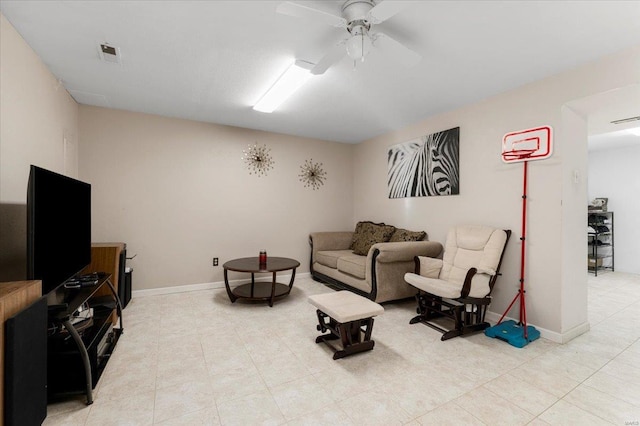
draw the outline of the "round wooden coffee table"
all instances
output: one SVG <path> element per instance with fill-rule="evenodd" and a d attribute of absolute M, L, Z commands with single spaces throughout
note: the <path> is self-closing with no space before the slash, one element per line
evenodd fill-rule
<path fill-rule="evenodd" d="M 292 288 L 294 281 L 296 268 L 301 265 L 297 260 L 288 258 L 278 257 L 268 257 L 266 264 L 260 264 L 258 256 L 245 258 L 235 259 L 224 263 L 224 279 L 227 293 L 232 303 L 239 299 L 245 299 L 251 301 L 268 301 L 271 308 L 275 299 L 288 295 Z M 228 271 L 251 273 L 251 282 L 231 289 L 228 278 Z M 276 273 L 281 271 L 292 270 L 290 281 L 288 285 L 276 282 Z M 272 278 L 271 282 L 255 282 L 255 273 L 272 273 Z"/>

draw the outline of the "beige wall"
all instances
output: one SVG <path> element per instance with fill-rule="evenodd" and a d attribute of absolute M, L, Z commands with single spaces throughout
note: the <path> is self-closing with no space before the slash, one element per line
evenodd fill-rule
<path fill-rule="evenodd" d="M 530 162 L 529 169 L 527 252 L 527 308 L 529 322 L 563 336 L 587 323 L 584 228 L 587 202 L 585 178 L 574 184 L 573 173 L 576 169 L 580 176 L 586 176 L 586 124 L 562 106 L 572 100 L 637 82 L 640 77 L 640 48 L 635 48 L 572 71 L 543 80 L 452 112 L 428 118 L 409 127 L 363 142 L 356 147 L 354 162 L 354 220 L 370 219 L 427 231 L 431 240 L 444 241 L 448 227 L 462 223 L 477 223 L 512 229 L 515 233 L 509 244 L 503 266 L 503 276 L 499 279 L 491 308 L 494 313 L 502 313 L 516 293 L 519 281 L 523 170 L 523 164 L 504 165 L 500 159 L 501 141 L 504 133 L 548 124 L 554 128 L 554 154 L 549 160 Z M 456 127 L 460 126 L 460 195 L 456 196 L 391 199 L 387 199 L 386 176 L 387 167 L 386 156 L 388 147 L 423 135 Z M 510 313 L 517 318 L 517 309 Z"/>
<path fill-rule="evenodd" d="M 77 173 L 77 149 L 78 107 L 76 103 L 7 20 L 0 13 L 0 281 L 25 278 L 26 270 L 26 197 L 29 166 L 33 164 L 75 177 Z M 68 143 L 65 148 L 64 138 Z"/>
<path fill-rule="evenodd" d="M 343 230 L 352 228 L 352 146 L 232 127 L 87 106 L 80 106 L 80 178 L 92 184 L 93 241 L 122 241 L 127 243 L 129 255 L 138 254 L 129 264 L 134 268 L 134 290 L 223 281 L 223 262 L 237 257 L 256 256 L 262 247 L 272 256 L 294 257 L 302 263 L 299 273 L 308 271 L 309 244 L 308 233 L 320 230 Z M 255 143 L 268 145 L 275 163 L 274 169 L 262 177 L 250 175 L 242 160 L 243 150 Z M 307 158 L 322 163 L 327 174 L 326 184 L 317 191 L 304 187 L 299 180 L 300 167 Z M 220 266 L 212 267 L 213 256 L 220 257 Z"/>

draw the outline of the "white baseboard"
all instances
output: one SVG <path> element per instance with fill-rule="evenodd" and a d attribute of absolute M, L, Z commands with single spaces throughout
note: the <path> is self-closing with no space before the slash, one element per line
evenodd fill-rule
<path fill-rule="evenodd" d="M 585 322 L 577 326 L 566 332 L 562 333 L 562 341 L 559 343 L 566 343 L 579 336 L 589 331 L 590 329 L 590 322 Z"/>
<path fill-rule="evenodd" d="M 163 295 L 203 290 L 220 289 L 225 287 L 224 281 L 213 282 L 151 289 L 137 290 L 132 291 L 132 298 L 150 296 Z M 562 344 L 566 343 L 586 332 L 590 330 L 590 324 L 585 322 L 563 333 L 554 332 L 531 323 L 527 324 L 535 327 L 540 333 L 542 337 L 551 341 Z M 486 314 L 486 320 L 495 325 L 502 315 L 488 311 Z M 229 284 L 233 287 L 246 283 L 247 279 L 241 279 L 237 280 L 231 280 Z M 292 275 L 278 275 L 279 281 L 287 282 Z M 310 277 L 310 272 L 296 274 L 296 278 L 306 278 Z M 270 277 L 263 277 L 256 279 L 256 282 L 270 282 Z M 510 320 L 519 321 L 506 315 L 505 319 Z"/>
<path fill-rule="evenodd" d="M 219 282 L 214 282 L 184 285 L 140 290 L 132 290 L 132 298 L 150 296 L 172 294 L 186 292 L 203 290 L 220 289 L 225 287 L 224 281 L 217 281 Z M 240 279 L 236 280 L 230 280 L 229 285 L 233 287 L 246 283 L 248 279 Z M 291 274 L 286 275 L 278 275 L 278 281 L 287 282 L 290 280 Z M 269 282 L 271 278 L 267 277 L 256 278 L 256 282 Z M 304 273 L 296 274 L 296 278 L 310 277 L 310 273 Z"/>
<path fill-rule="evenodd" d="M 566 332 L 562 333 L 554 332 L 531 323 L 526 324 L 535 327 L 540 333 L 541 337 L 554 342 L 562 344 L 566 343 L 584 333 L 590 330 L 590 324 L 586 322 L 577 326 Z M 502 315 L 491 312 L 486 312 L 486 320 L 492 324 L 496 324 Z M 519 321 L 517 319 L 506 316 L 504 320 L 513 320 L 517 322 Z"/>

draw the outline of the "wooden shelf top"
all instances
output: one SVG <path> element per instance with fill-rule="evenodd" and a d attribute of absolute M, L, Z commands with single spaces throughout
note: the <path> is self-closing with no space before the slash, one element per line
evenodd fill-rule
<path fill-rule="evenodd" d="M 126 244 L 122 242 L 93 242 L 91 247 L 111 247 L 123 249 L 126 247 Z"/>
<path fill-rule="evenodd" d="M 31 280 L 29 281 L 23 281 L 1 282 L 0 285 L 0 298 L 4 298 L 10 295 L 27 287 L 34 286 L 41 286 L 40 280 Z"/>

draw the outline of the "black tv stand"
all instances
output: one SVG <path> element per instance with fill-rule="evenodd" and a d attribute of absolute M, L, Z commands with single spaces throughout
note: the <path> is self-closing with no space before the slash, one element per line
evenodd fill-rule
<path fill-rule="evenodd" d="M 48 340 L 48 393 L 49 401 L 70 394 L 86 393 L 87 405 L 93 404 L 93 391 L 123 330 L 122 307 L 116 291 L 111 282 L 109 274 L 96 274 L 98 281 L 87 286 L 81 277 L 69 282 L 81 284 L 77 286 L 62 285 L 48 295 L 50 333 Z M 78 321 L 77 314 L 80 307 L 90 308 L 90 326 L 85 326 L 89 321 Z M 107 297 L 98 294 L 102 288 L 109 288 Z M 116 313 L 119 327 L 114 327 L 113 314 Z"/>

